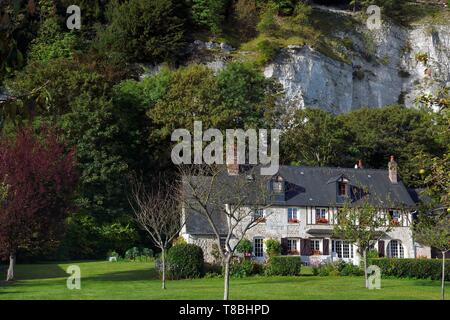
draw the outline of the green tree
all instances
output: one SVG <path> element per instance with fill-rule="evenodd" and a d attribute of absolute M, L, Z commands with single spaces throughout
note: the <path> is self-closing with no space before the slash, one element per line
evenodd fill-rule
<path fill-rule="evenodd" d="M 339 210 L 337 216 L 338 222 L 333 229 L 333 235 L 342 239 L 356 244 L 358 248 L 358 252 L 362 257 L 364 265 L 365 281 L 365 287 L 368 288 L 367 253 L 374 243 L 381 238 L 382 235 L 390 231 L 392 227 L 384 215 L 380 213 L 378 208 L 372 204 L 368 198 L 366 198 L 356 203 L 345 203 L 343 207 Z"/>
<path fill-rule="evenodd" d="M 186 43 L 185 38 L 185 18 L 186 14 L 184 2 L 172 0 L 129 0 L 124 2 L 112 1 L 108 8 L 108 15 L 109 25 L 105 28 L 98 28 L 98 37 L 94 44 L 94 48 L 107 59 L 111 59 L 116 63 L 133 62 L 140 61 L 156 63 L 164 61 L 174 62 L 179 58 Z"/>
<path fill-rule="evenodd" d="M 208 28 L 212 32 L 215 34 L 219 34 L 221 33 L 225 15 L 225 11 L 228 0 L 192 0 L 192 5 L 191 9 L 192 17 L 193 22 L 199 26 Z"/>
<path fill-rule="evenodd" d="M 289 164 L 293 163 L 298 164 L 314 166 L 343 166 L 351 164 L 348 154 L 348 148 L 352 143 L 352 137 L 345 129 L 342 122 L 330 113 L 319 109 L 306 109 L 296 111 L 293 117 L 288 119 L 289 125 L 287 130 L 283 132 L 281 139 L 281 157 L 285 163 Z"/>
<path fill-rule="evenodd" d="M 442 300 L 445 299 L 445 259 L 446 254 L 450 249 L 450 212 L 447 201 L 447 206 L 432 209 L 436 212 L 426 215 L 424 214 L 419 217 L 418 222 L 414 226 L 414 238 L 419 242 L 425 245 L 436 248 L 441 251 L 442 257 L 442 268 L 441 291 Z M 447 173 L 447 190 L 450 190 L 449 177 L 448 170 Z"/>
<path fill-rule="evenodd" d="M 273 121 L 276 116 L 276 110 L 275 103 L 280 88 L 272 80 L 266 79 L 254 65 L 246 63 L 235 62 L 228 65 L 217 77 L 218 87 L 220 91 L 221 100 L 224 104 L 224 108 L 230 113 L 234 123 L 229 123 L 234 127 L 242 128 L 249 127 L 267 127 L 268 124 L 273 124 Z"/>
<path fill-rule="evenodd" d="M 349 147 L 349 153 L 354 156 L 354 160 L 363 159 L 367 166 L 374 168 L 386 168 L 386 160 L 391 155 L 395 155 L 401 164 L 399 168 L 399 172 L 404 182 L 411 187 L 422 186 L 420 171 L 422 164 L 416 159 L 416 155 L 423 154 L 427 158 L 442 154 L 444 146 L 439 142 L 435 130 L 432 115 L 424 110 L 411 109 L 400 106 L 390 106 L 378 109 L 364 108 L 337 116 L 354 141 Z"/>

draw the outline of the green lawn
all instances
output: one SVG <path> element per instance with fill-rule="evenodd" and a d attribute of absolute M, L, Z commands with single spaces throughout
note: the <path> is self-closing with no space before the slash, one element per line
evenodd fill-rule
<path fill-rule="evenodd" d="M 9 299 L 221 299 L 223 279 L 218 278 L 189 280 L 169 281 L 167 285 L 168 289 L 164 291 L 160 289 L 160 284 L 153 263 L 133 262 L 71 262 L 73 263 L 18 265 L 16 272 L 18 281 L 12 284 L 0 283 L 0 300 Z M 316 277 L 311 275 L 309 270 L 305 267 L 303 276 L 297 277 L 251 277 L 243 279 L 232 279 L 230 299 L 436 299 L 440 299 L 440 292 L 439 281 L 405 279 L 382 279 L 382 290 L 368 290 L 363 288 L 363 277 Z M 81 290 L 68 290 L 66 286 L 67 276 L 64 271 L 72 264 L 80 266 L 82 275 Z M 4 264 L 0 269 L 2 278 L 6 273 Z"/>

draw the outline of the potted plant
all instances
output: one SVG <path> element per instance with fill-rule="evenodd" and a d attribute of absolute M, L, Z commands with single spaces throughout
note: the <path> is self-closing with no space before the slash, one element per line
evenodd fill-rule
<path fill-rule="evenodd" d="M 313 255 L 318 256 L 316 255 L 321 255 L 321 254 L 320 250 L 313 250 Z"/>
<path fill-rule="evenodd" d="M 244 258 L 249 258 L 252 256 L 253 246 L 252 242 L 250 240 L 246 239 L 242 239 L 239 243 L 236 248 L 236 251 L 244 256 Z"/>

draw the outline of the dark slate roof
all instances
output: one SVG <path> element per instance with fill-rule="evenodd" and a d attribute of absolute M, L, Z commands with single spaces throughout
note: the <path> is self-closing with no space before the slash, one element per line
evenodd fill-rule
<path fill-rule="evenodd" d="M 339 206 L 343 203 L 337 201 L 337 192 L 336 185 L 329 181 L 336 181 L 341 175 L 348 179 L 350 185 L 367 190 L 368 196 L 373 204 L 383 208 L 408 207 L 413 207 L 415 204 L 403 183 L 400 180 L 396 185 L 390 182 L 388 174 L 388 170 L 321 167 L 291 166 L 280 166 L 279 173 L 291 187 L 292 192 L 288 190 L 283 204 L 287 206 Z"/>
<path fill-rule="evenodd" d="M 338 200 L 336 181 L 341 177 L 348 179 L 351 187 L 356 187 L 365 190 L 365 195 L 373 205 L 382 208 L 414 208 L 415 204 L 404 184 L 400 181 L 396 184 L 391 183 L 389 179 L 388 170 L 321 167 L 293 166 L 280 166 L 277 176 L 283 177 L 287 188 L 283 199 L 273 202 L 273 206 L 322 206 L 326 207 L 337 206 L 343 206 L 343 201 Z M 206 218 L 197 213 L 190 211 L 191 214 L 186 223 L 187 234 L 213 234 Z M 235 191 L 231 188 L 233 179 L 245 179 L 246 175 L 244 173 L 238 176 L 231 176 L 225 175 L 218 181 L 217 188 L 228 190 L 222 194 L 231 199 Z M 221 227 L 220 233 L 227 234 L 225 219 L 218 216 L 214 218 Z M 248 193 L 249 205 L 260 205 L 263 203 L 255 203 L 254 191 L 249 188 Z M 195 177 L 200 185 L 207 185 L 208 177 Z"/>

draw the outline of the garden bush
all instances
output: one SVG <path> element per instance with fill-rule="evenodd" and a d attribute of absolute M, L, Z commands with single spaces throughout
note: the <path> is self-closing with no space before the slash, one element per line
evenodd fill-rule
<path fill-rule="evenodd" d="M 134 247 L 130 249 L 128 249 L 125 253 L 125 257 L 124 255 L 125 260 L 138 261 L 146 261 L 153 257 L 153 252 L 152 250 L 148 248 L 144 248 L 140 249 L 138 247 Z"/>
<path fill-rule="evenodd" d="M 233 277 L 239 278 L 246 277 L 254 275 L 262 275 L 264 270 L 262 265 L 256 262 L 248 260 L 241 260 L 243 261 L 235 260 L 230 266 L 230 275 Z"/>
<path fill-rule="evenodd" d="M 275 275 L 284 276 L 296 276 L 300 275 L 301 269 L 301 260 L 299 256 L 274 256 L 269 259 L 265 269 L 265 274 L 269 276 L 277 276 Z"/>
<path fill-rule="evenodd" d="M 204 273 L 204 260 L 203 251 L 200 247 L 193 244 L 180 244 L 174 246 L 170 248 L 167 254 L 167 259 L 166 261 L 168 277 L 172 279 L 195 278 L 201 277 Z"/>
<path fill-rule="evenodd" d="M 348 263 L 340 260 L 332 263 L 328 263 L 322 264 L 316 267 L 313 267 L 313 274 L 320 276 L 361 276 L 365 273 L 360 267 L 356 266 L 351 263 Z"/>
<path fill-rule="evenodd" d="M 273 256 L 277 256 L 281 254 L 281 243 L 277 240 L 273 239 L 269 239 L 265 241 L 266 250 L 267 254 L 271 257 Z"/>
<path fill-rule="evenodd" d="M 389 276 L 403 278 L 430 279 L 435 280 L 440 280 L 442 272 L 442 260 L 438 259 L 407 259 L 385 258 L 381 258 L 377 259 L 369 259 L 369 265 L 376 265 L 380 267 L 382 276 Z M 448 268 L 449 260 L 447 258 L 446 263 L 445 278 L 448 282 L 450 279 L 450 269 Z"/>
<path fill-rule="evenodd" d="M 236 251 L 237 253 L 246 254 L 252 253 L 253 249 L 253 246 L 251 241 L 247 239 L 242 239 L 236 247 Z"/>

